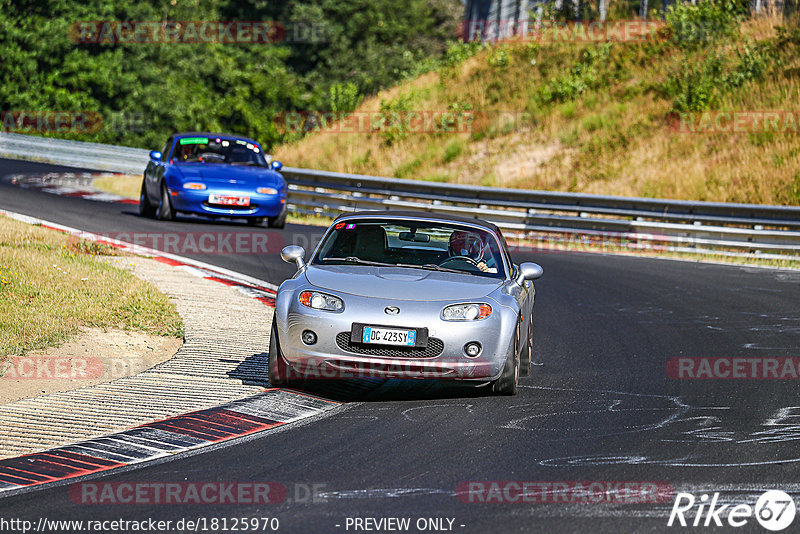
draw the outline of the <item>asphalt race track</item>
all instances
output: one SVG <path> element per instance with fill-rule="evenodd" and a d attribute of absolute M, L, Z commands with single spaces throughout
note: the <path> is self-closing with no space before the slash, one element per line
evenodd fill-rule
<path fill-rule="evenodd" d="M 492 397 L 477 389 L 423 382 L 382 381 L 328 417 L 256 436 L 192 456 L 94 478 L 89 482 L 277 482 L 287 489 L 287 498 L 273 504 L 209 504 L 91 505 L 71 497 L 65 485 L 0 499 L 3 518 L 64 520 L 278 518 L 280 532 L 368 532 L 375 523 L 356 523 L 355 518 L 410 518 L 410 531 L 492 532 L 658 532 L 685 529 L 666 526 L 677 493 L 719 494 L 719 505 L 753 504 L 766 489 L 800 492 L 800 404 L 797 379 L 679 379 L 669 377 L 668 362 L 674 358 L 791 358 L 800 356 L 800 272 L 607 255 L 541 252 L 518 253 L 516 260 L 540 262 L 546 274 L 536 283 L 535 358 L 539 363 L 516 397 Z M 321 228 L 290 225 L 280 232 L 238 224 L 187 219 L 167 223 L 138 217 L 135 206 L 84 200 L 17 188 L 0 179 L 0 207 L 93 232 L 266 232 L 271 254 L 186 254 L 191 257 L 276 283 L 294 273 L 276 254 L 283 243 L 315 244 Z M 535 502 L 512 502 L 516 494 L 507 491 L 492 502 L 475 502 L 492 495 L 463 489 L 485 487 L 469 481 L 500 481 L 507 490 L 509 481 L 566 482 L 560 488 L 582 483 L 653 483 L 668 490 L 666 498 L 625 501 L 613 498 L 581 499 L 558 491 Z M 69 170 L 35 163 L 0 160 L 0 175 Z M 740 531 L 766 532 L 752 516 Z M 693 519 L 697 506 L 685 517 Z"/>

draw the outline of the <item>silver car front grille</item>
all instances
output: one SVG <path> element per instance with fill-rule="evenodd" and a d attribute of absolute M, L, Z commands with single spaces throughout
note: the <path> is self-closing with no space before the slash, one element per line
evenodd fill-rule
<path fill-rule="evenodd" d="M 444 351 L 444 342 L 437 338 L 429 337 L 427 347 L 423 349 L 411 347 L 407 348 L 381 345 L 364 345 L 351 343 L 351 332 L 341 332 L 336 337 L 337 346 L 344 351 L 356 354 L 381 357 L 398 358 L 431 358 L 439 356 Z"/>

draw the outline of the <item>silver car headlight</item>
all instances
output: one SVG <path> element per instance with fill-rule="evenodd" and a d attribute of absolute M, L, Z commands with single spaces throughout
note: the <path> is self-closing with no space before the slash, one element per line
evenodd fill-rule
<path fill-rule="evenodd" d="M 441 317 L 444 321 L 473 321 L 485 319 L 490 316 L 492 312 L 492 308 L 489 304 L 483 303 L 469 303 L 467 304 L 459 304 L 447 306 L 442 310 Z"/>
<path fill-rule="evenodd" d="M 300 303 L 308 307 L 313 309 L 337 312 L 342 312 L 345 306 L 341 298 L 315 291 L 302 291 L 299 296 Z"/>

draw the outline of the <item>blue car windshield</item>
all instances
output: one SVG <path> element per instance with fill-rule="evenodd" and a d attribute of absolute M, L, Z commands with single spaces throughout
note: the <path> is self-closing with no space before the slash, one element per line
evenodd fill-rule
<path fill-rule="evenodd" d="M 266 167 L 267 163 L 262 150 L 258 146 L 248 141 L 224 138 L 188 137 L 179 139 L 173 151 L 172 162 L 179 163 L 225 164 L 260 166 Z"/>
<path fill-rule="evenodd" d="M 503 259 L 497 238 L 489 231 L 471 226 L 420 221 L 386 220 L 347 220 L 335 224 L 333 230 L 328 233 L 312 263 L 322 265 L 347 264 L 381 265 L 444 271 L 452 271 L 496 278 L 505 278 Z"/>

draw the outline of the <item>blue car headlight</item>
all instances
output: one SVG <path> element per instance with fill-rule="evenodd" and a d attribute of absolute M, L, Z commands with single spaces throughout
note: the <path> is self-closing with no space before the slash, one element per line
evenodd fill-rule
<path fill-rule="evenodd" d="M 260 187 L 256 189 L 257 193 L 261 194 L 270 195 L 274 195 L 278 194 L 278 190 L 274 188 L 268 187 Z"/>

